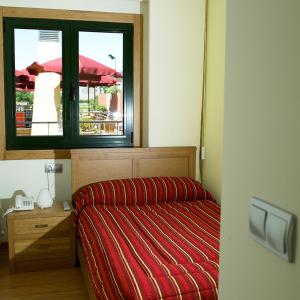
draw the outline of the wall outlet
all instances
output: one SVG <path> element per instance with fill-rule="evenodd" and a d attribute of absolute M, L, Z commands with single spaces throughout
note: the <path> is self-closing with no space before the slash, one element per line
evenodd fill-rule
<path fill-rule="evenodd" d="M 46 163 L 45 166 L 45 173 L 62 173 L 63 171 L 63 165 L 60 163 Z"/>
<path fill-rule="evenodd" d="M 205 154 L 206 151 L 205 146 L 202 146 L 200 150 L 200 156 L 201 160 L 205 160 L 206 156 L 206 152 Z"/>

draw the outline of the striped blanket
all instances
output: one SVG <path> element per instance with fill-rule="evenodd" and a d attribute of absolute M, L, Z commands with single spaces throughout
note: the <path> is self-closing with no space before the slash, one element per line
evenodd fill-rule
<path fill-rule="evenodd" d="M 99 299 L 194 299 L 213 300 L 218 298 L 218 274 L 220 215 L 220 208 L 209 193 L 196 181 L 183 177 L 157 177 L 155 178 L 143 178 L 115 180 L 91 184 L 80 189 L 74 197 L 76 230 L 81 240 L 96 294 Z"/>

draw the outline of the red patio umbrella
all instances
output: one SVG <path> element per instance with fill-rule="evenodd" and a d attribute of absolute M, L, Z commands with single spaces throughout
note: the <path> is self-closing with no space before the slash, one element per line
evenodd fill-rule
<path fill-rule="evenodd" d="M 117 79 L 107 75 L 103 76 L 102 75 L 100 80 L 80 80 L 80 86 L 86 86 L 88 85 L 89 87 L 106 86 L 110 86 L 120 84 L 120 83 Z"/>
<path fill-rule="evenodd" d="M 15 70 L 15 85 L 17 90 L 30 91 L 31 93 L 34 89 L 34 85 L 35 77 L 34 75 L 30 75 L 28 71 L 25 69 L 21 70 Z"/>
<path fill-rule="evenodd" d="M 15 73 L 16 83 L 22 83 L 22 84 L 27 82 L 29 81 L 33 81 L 35 80 L 35 76 L 28 73 L 27 69 L 22 69 L 24 70 L 15 70 Z"/>
<path fill-rule="evenodd" d="M 31 75 L 30 75 L 26 69 L 20 71 L 18 70 L 15 71 L 15 85 L 17 90 L 32 91 L 30 92 L 34 91 L 35 81 L 35 77 L 37 76 Z M 94 80 L 80 80 L 79 85 L 82 86 L 96 87 L 99 86 L 110 86 L 115 85 L 120 83 L 117 79 L 111 76 L 107 75 L 103 76 L 100 76 L 100 79 Z"/>
<path fill-rule="evenodd" d="M 101 63 L 82 55 L 79 55 L 79 76 L 80 80 L 100 80 L 100 76 L 110 75 L 118 78 L 122 77 L 122 74 L 111 68 Z M 53 60 L 46 62 L 42 64 L 35 62 L 28 67 L 27 68 L 28 72 L 33 75 L 37 75 L 42 72 L 54 72 L 62 75 L 62 58 L 58 58 Z"/>
<path fill-rule="evenodd" d="M 79 55 L 79 85 L 82 86 L 92 87 L 101 86 L 109 86 L 114 85 L 118 83 L 115 78 L 121 78 L 122 74 L 111 68 L 101 63 L 82 55 Z M 28 91 L 32 91 L 34 88 L 35 78 L 39 73 L 44 72 L 54 72 L 62 75 L 62 58 L 58 58 L 41 64 L 34 62 L 28 67 L 24 70 L 18 71 L 17 69 L 15 73 L 16 79 L 16 89 L 20 90 L 21 89 Z"/>

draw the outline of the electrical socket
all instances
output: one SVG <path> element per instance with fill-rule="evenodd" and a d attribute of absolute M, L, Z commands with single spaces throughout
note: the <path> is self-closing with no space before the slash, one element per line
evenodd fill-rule
<path fill-rule="evenodd" d="M 206 151 L 205 146 L 202 146 L 200 150 L 200 158 L 201 160 L 205 160 L 206 158 Z"/>
<path fill-rule="evenodd" d="M 63 171 L 63 165 L 60 163 L 46 163 L 45 166 L 45 173 L 62 173 Z"/>

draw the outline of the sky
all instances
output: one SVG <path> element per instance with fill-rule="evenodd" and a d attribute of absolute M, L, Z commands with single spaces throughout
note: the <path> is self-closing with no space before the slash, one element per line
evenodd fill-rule
<path fill-rule="evenodd" d="M 123 38 L 121 33 L 82 32 L 79 32 L 79 53 L 97 61 L 114 69 L 115 67 L 115 61 L 108 57 L 109 54 L 113 55 L 116 59 L 116 68 L 118 72 L 122 72 L 123 68 Z M 15 29 L 15 67 L 18 71 L 24 69 L 30 65 L 35 61 L 42 63 L 59 57 L 61 56 L 61 43 L 52 43 L 51 48 L 49 47 L 49 43 L 42 42 L 38 43 L 38 30 L 33 29 Z"/>

